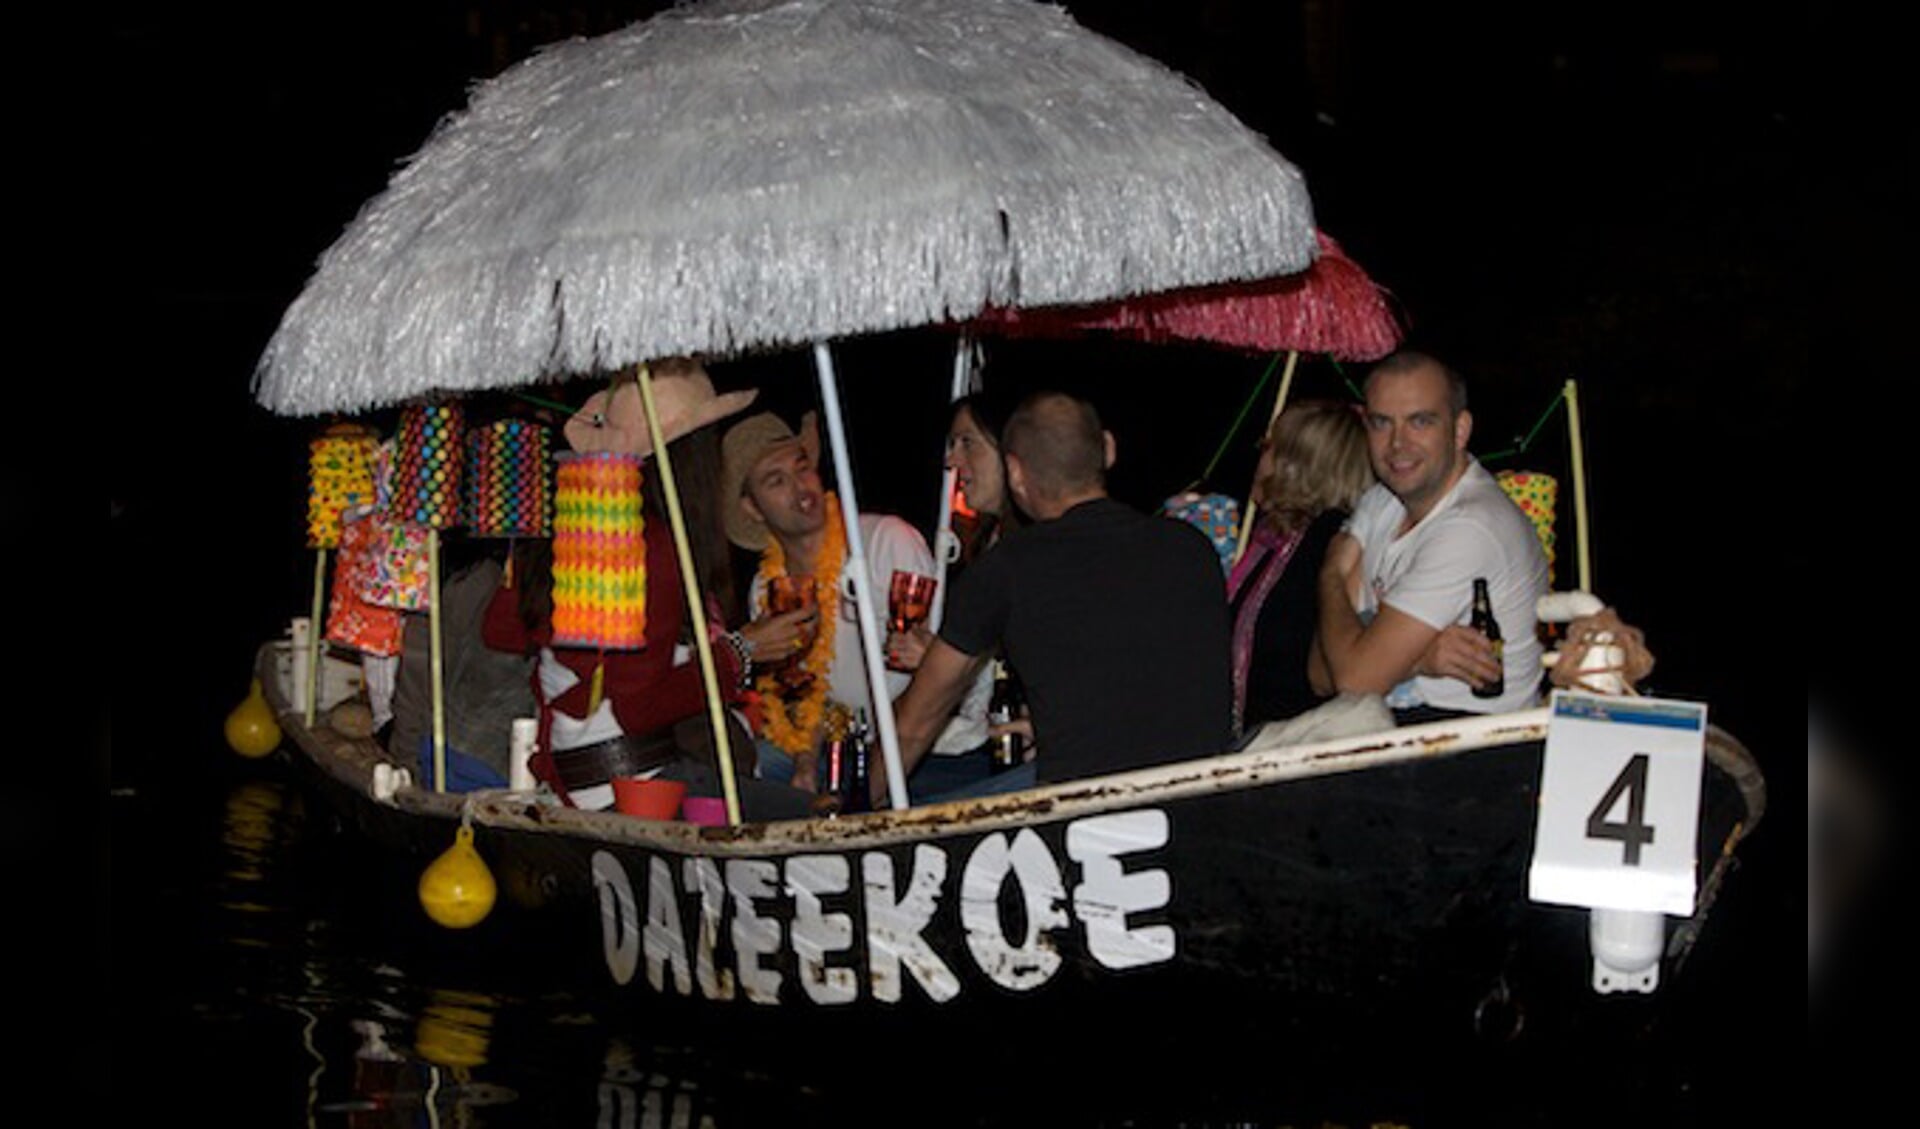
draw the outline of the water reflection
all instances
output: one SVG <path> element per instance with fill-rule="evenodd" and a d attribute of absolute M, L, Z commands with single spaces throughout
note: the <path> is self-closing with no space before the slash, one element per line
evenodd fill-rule
<path fill-rule="evenodd" d="M 160 1088 L 191 1076 L 190 1061 L 231 1081 L 207 1123 L 373 1126 L 578 1125 L 629 1127 L 726 1124 L 714 1098 L 725 1086 L 702 1085 L 687 1074 L 692 1055 L 635 1044 L 588 1001 L 564 995 L 531 995 L 482 979 L 462 980 L 420 957 L 438 939 L 416 906 L 393 900 L 392 863 L 336 829 L 291 782 L 269 775 L 228 782 L 216 803 L 156 794 L 117 814 L 116 837 L 128 859 L 116 876 L 116 908 L 124 920 L 165 921 L 166 976 L 123 965 L 129 1019 L 116 1034 L 127 1073 L 152 1072 Z"/>
<path fill-rule="evenodd" d="M 1530 1022 L 1524 1039 L 1475 1054 L 1467 1047 L 1420 1044 L 1418 1062 L 1384 1063 L 1378 1037 L 1308 1068 L 1275 1041 L 1288 1016 L 1252 1007 L 1216 1017 L 1072 1016 L 1043 1035 L 1020 1024 L 953 1033 L 945 1016 L 898 1023 L 888 1036 L 816 1016 L 766 1036 L 767 1012 L 706 1017 L 696 1030 L 645 1008 L 623 1011 L 601 996 L 551 991 L 552 969 L 464 959 L 413 900 L 414 875 L 334 823 L 293 784 L 250 766 L 251 776 L 176 798 L 148 797 L 117 815 L 116 915 L 128 923 L 114 971 L 124 999 L 114 1027 L 122 1063 L 151 1074 L 150 1086 L 125 1088 L 130 1101 L 212 1077 L 218 1108 L 194 1118 L 202 1124 L 372 1126 L 592 1126 L 610 1129 L 878 1121 L 923 1124 L 1320 1124 L 1549 1123 L 1599 1067 L 1634 1079 L 1633 1105 L 1666 1116 L 1699 1113 L 1696 1099 L 1668 1097 L 1700 1072 L 1647 1064 L 1691 1062 L 1708 1031 L 1697 1028 L 1661 1048 L 1629 1021 L 1545 1042 Z M 1725 947 L 1733 939 L 1709 930 L 1707 942 Z M 1700 968 L 1721 972 L 1711 953 Z"/>

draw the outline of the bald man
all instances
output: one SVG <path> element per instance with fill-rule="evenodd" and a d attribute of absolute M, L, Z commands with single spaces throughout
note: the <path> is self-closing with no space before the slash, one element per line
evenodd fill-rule
<path fill-rule="evenodd" d="M 1104 476 L 1114 457 L 1114 442 L 1090 403 L 1052 391 L 1029 397 L 1010 417 L 1003 436 L 1008 488 L 1033 523 L 1011 533 L 956 581 L 943 628 L 896 707 L 904 764 L 911 771 L 984 663 L 1001 651 L 1025 684 L 1037 753 L 1032 776 L 1012 771 L 994 779 L 994 791 L 1092 776 L 1221 752 L 1231 741 L 1229 626 L 1218 557 L 1206 538 L 1189 524 L 1143 515 L 1107 496 Z"/>
<path fill-rule="evenodd" d="M 1468 714 L 1525 709 L 1537 699 L 1542 649 L 1535 635 L 1535 602 L 1547 591 L 1548 569 L 1543 549 L 1528 520 L 1466 448 L 1473 428 L 1464 382 L 1457 373 L 1427 354 L 1405 350 L 1378 363 L 1364 386 L 1370 459 L 1379 482 L 1360 498 L 1344 532 L 1332 539 L 1319 581 L 1319 654 L 1325 661 L 1312 671 L 1318 690 L 1383 694 L 1402 724 Z M 1469 625 L 1474 579 L 1488 580 L 1494 615 L 1506 642 L 1498 658 L 1489 640 Z M 1504 682 L 1498 697 L 1478 698 L 1474 689 Z"/>

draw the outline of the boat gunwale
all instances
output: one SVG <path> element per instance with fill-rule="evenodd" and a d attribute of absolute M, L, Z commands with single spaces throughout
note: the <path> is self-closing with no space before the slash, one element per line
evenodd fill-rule
<path fill-rule="evenodd" d="M 368 799 L 404 812 L 470 822 L 493 830 L 545 834 L 708 857 L 759 857 L 884 847 L 1029 826 L 1223 792 L 1391 766 L 1546 739 L 1549 707 L 1447 720 L 1295 745 L 1265 745 L 1259 736 L 1242 750 L 1005 794 L 868 813 L 712 827 L 551 805 L 505 789 L 441 794 L 419 785 L 400 788 L 384 802 L 373 795 L 373 764 L 394 762 L 374 740 L 336 733 L 321 720 L 310 730 L 277 686 L 275 654 L 291 645 L 282 639 L 261 646 L 256 665 L 284 730 L 331 778 Z M 1738 784 L 1747 813 L 1721 849 L 1722 859 L 1759 823 L 1765 792 L 1751 756 L 1737 740 L 1709 725 L 1709 759 Z"/>

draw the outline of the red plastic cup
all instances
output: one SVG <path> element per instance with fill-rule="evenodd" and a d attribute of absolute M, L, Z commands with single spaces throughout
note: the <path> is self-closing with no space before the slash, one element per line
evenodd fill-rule
<path fill-rule="evenodd" d="M 626 815 L 657 820 L 672 820 L 676 818 L 686 791 L 685 782 L 635 777 L 616 777 L 612 781 L 616 809 Z"/>

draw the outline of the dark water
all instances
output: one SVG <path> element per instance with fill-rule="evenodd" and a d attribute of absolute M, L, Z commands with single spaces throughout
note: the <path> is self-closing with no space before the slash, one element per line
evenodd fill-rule
<path fill-rule="evenodd" d="M 1054 1015 L 1003 1023 L 920 1018 L 870 1024 L 813 1016 L 778 1027 L 738 1010 L 702 1021 L 632 1006 L 631 993 L 555 987 L 600 982 L 601 970 L 542 968 L 535 953 L 505 962 L 428 923 L 411 896 L 414 868 L 372 851 L 298 787 L 284 761 L 244 762 L 209 747 L 194 771 L 114 800 L 113 1095 L 129 1112 L 186 1109 L 193 1124 L 334 1125 L 1188 1124 L 1192 1125 L 1733 1124 L 1764 1113 L 1791 1076 L 1755 1074 L 1756 1065 L 1778 1061 L 1800 1030 L 1788 983 L 1767 984 L 1779 946 L 1767 934 L 1796 924 L 1772 919 L 1768 851 L 1735 879 L 1687 966 L 1654 1000 L 1586 998 L 1578 985 L 1537 998 L 1514 1036 L 1494 1016 L 1478 1035 L 1464 1014 L 1417 1016 L 1404 1027 L 1298 1029 L 1282 1000 L 1218 1000 L 1154 1014 Z"/>

